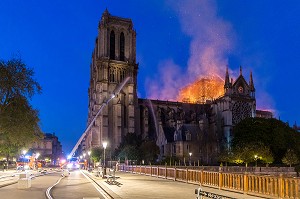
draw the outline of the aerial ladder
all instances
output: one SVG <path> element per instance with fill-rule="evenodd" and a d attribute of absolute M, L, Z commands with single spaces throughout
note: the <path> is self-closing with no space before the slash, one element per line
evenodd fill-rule
<path fill-rule="evenodd" d="M 108 99 L 103 101 L 103 102 L 95 116 L 89 124 L 88 126 L 80 138 L 77 142 L 75 146 L 73 148 L 69 155 L 69 156 L 73 157 L 78 147 L 81 143 L 92 126 L 94 122 L 103 109 L 114 97 L 118 95 L 121 90 L 127 83 L 130 79 L 132 77 L 126 77 L 115 89 Z"/>

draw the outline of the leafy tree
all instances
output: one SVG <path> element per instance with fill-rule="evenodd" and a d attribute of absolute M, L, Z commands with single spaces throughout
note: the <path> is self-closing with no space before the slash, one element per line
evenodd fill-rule
<path fill-rule="evenodd" d="M 239 164 L 245 163 L 246 168 L 247 167 L 249 163 L 254 161 L 255 153 L 254 147 L 255 148 L 252 144 L 247 144 L 249 145 L 238 146 L 233 149 L 233 162 Z"/>
<path fill-rule="evenodd" d="M 291 165 L 296 164 L 300 163 L 299 162 L 299 160 L 297 156 L 293 150 L 292 149 L 288 149 L 285 155 L 282 160 L 283 163 L 289 165 L 291 168 Z"/>
<path fill-rule="evenodd" d="M 260 149 L 257 150 L 261 150 L 257 153 L 261 155 L 260 158 L 261 156 L 261 161 L 267 165 L 265 166 L 267 166 L 272 163 L 274 162 L 274 158 L 272 153 L 269 147 L 263 145 L 263 147 L 262 145 Z"/>
<path fill-rule="evenodd" d="M 300 154 L 300 134 L 283 122 L 273 118 L 272 119 L 256 118 L 247 118 L 239 123 L 234 127 L 233 132 L 234 137 L 232 141 L 232 147 L 249 143 L 254 143 L 261 142 L 262 144 L 270 149 L 270 156 L 271 154 L 275 163 L 280 163 L 284 155 L 288 148 L 292 147 L 296 154 Z M 272 158 L 270 159 L 263 159 L 264 163 L 271 162 Z"/>
<path fill-rule="evenodd" d="M 103 149 L 100 147 L 94 147 L 96 148 L 92 148 L 91 153 L 91 158 L 93 161 L 94 162 L 99 162 L 103 155 Z"/>
<path fill-rule="evenodd" d="M 37 81 L 33 79 L 34 72 L 24 64 L 22 60 L 14 58 L 8 61 L 0 61 L 0 144 L 0 152 L 8 158 L 11 155 L 15 155 L 21 148 L 29 146 L 35 141 L 43 136 L 39 126 L 39 122 L 38 111 L 32 108 L 28 100 L 36 93 L 41 93 L 41 88 Z"/>
<path fill-rule="evenodd" d="M 123 159 L 124 161 L 126 154 L 124 157 L 124 154 L 128 153 L 129 148 L 135 148 L 135 150 L 139 150 L 140 144 L 141 146 L 141 141 L 142 141 L 140 136 L 138 136 L 134 133 L 128 133 L 123 137 L 122 141 L 119 146 L 115 151 L 114 153 L 114 157 L 118 159 Z"/>
<path fill-rule="evenodd" d="M 145 141 L 141 144 L 140 149 L 142 157 L 142 159 L 144 159 L 146 163 L 150 162 L 154 162 L 157 158 L 157 154 L 158 155 L 160 151 L 159 152 L 159 148 L 156 144 L 155 141 L 150 140 L 146 140 L 148 141 Z"/>
<path fill-rule="evenodd" d="M 146 139 L 147 140 L 142 140 L 141 136 L 139 136 L 134 133 L 128 133 L 123 137 L 122 141 L 119 146 L 118 149 L 115 150 L 114 154 L 115 158 L 122 160 L 139 160 L 137 161 L 143 160 L 147 163 L 156 160 L 157 156 L 158 153 L 159 155 L 159 148 L 156 144 L 155 141 Z"/>
<path fill-rule="evenodd" d="M 250 163 L 255 161 L 260 160 L 266 163 L 267 164 L 269 164 L 273 162 L 273 156 L 268 147 L 263 144 L 259 142 L 255 143 L 255 142 L 251 143 L 245 143 L 237 145 L 233 148 L 232 162 L 239 164 L 244 163 L 245 163 L 247 168 L 249 162 Z"/>
<path fill-rule="evenodd" d="M 140 160 L 141 155 L 140 154 L 139 150 L 138 150 L 133 146 L 128 145 L 124 147 L 123 148 L 119 154 L 118 157 L 121 160 L 138 160 L 136 161 Z"/>
<path fill-rule="evenodd" d="M 41 87 L 37 81 L 33 79 L 34 73 L 33 69 L 27 67 L 25 63 L 20 59 L 13 58 L 13 59 L 6 61 L 0 60 L 0 105 L 1 103 L 0 112 L 9 105 L 16 96 L 22 96 L 26 98 L 31 98 L 35 94 L 41 92 Z"/>
<path fill-rule="evenodd" d="M 226 148 L 222 150 L 218 157 L 219 162 L 220 162 L 222 163 L 220 164 L 225 163 L 226 167 L 227 165 L 227 163 L 232 162 L 233 157 L 232 156 L 232 152 Z"/>
<path fill-rule="evenodd" d="M 119 148 L 123 148 L 125 146 L 129 145 L 139 147 L 141 145 L 142 141 L 141 137 L 137 135 L 134 133 L 129 133 L 127 134 L 123 137 L 121 144 L 120 142 L 120 144 Z"/>
<path fill-rule="evenodd" d="M 163 165 L 168 165 L 172 166 L 170 165 L 175 165 L 175 164 L 179 165 L 180 161 L 178 157 L 174 156 L 167 156 L 163 158 L 159 163 Z"/>

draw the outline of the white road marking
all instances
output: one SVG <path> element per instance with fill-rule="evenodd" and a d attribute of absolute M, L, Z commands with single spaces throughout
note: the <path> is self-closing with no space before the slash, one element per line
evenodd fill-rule
<path fill-rule="evenodd" d="M 93 185 L 102 196 L 106 199 L 111 199 L 111 197 L 105 192 L 101 189 L 99 187 L 99 185 L 98 185 L 93 181 L 85 174 L 81 171 L 81 172 Z"/>

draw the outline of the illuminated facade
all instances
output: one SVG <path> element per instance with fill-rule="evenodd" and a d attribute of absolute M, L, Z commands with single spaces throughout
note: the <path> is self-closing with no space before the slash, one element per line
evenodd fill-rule
<path fill-rule="evenodd" d="M 45 159 L 51 160 L 51 164 L 56 165 L 58 165 L 59 161 L 58 160 L 63 157 L 62 146 L 57 136 L 53 133 L 54 134 L 49 133 L 45 133 L 43 139 L 41 139 L 33 143 L 31 149 L 34 153 L 38 153 L 40 154 L 40 158 Z"/>
<path fill-rule="evenodd" d="M 123 136 L 129 133 L 137 133 L 144 139 L 153 139 L 160 148 L 160 157 L 175 156 L 184 162 L 189 158 L 196 160 L 200 160 L 202 164 L 211 164 L 217 162 L 216 158 L 222 147 L 229 147 L 233 126 L 246 117 L 256 117 L 256 108 L 255 89 L 251 72 L 249 83 L 244 79 L 241 68 L 239 77 L 234 81 L 229 77 L 227 68 L 224 80 L 215 77 L 199 80 L 199 87 L 192 86 L 184 88 L 179 97 L 182 102 L 177 102 L 143 99 L 137 99 L 137 77 L 138 65 L 136 61 L 136 34 L 131 20 L 113 16 L 106 10 L 103 14 L 98 28 L 99 32 L 92 57 L 89 93 L 89 104 L 88 123 L 94 118 L 100 107 L 111 94 L 116 87 L 125 77 L 130 76 L 131 80 L 121 91 L 102 111 L 87 134 L 81 146 L 81 150 L 88 150 L 94 147 L 101 147 L 104 141 L 108 141 L 110 149 L 118 148 Z M 204 89 L 204 84 L 208 89 Z M 264 116 L 264 112 L 259 112 Z M 189 157 L 189 153 L 194 154 Z M 190 93 L 195 94 L 191 97 Z"/>
<path fill-rule="evenodd" d="M 136 86 L 138 65 L 136 62 L 136 33 L 133 28 L 133 24 L 131 20 L 118 17 L 111 16 L 107 10 L 103 14 L 98 27 L 98 36 L 95 42 L 95 47 L 92 56 L 90 84 L 88 92 L 89 100 L 88 111 L 88 124 L 94 118 L 102 104 L 108 99 L 115 89 L 125 77 L 130 76 L 131 78 L 130 82 L 125 85 L 120 93 L 103 109 L 85 138 L 85 143 L 81 146 L 82 150 L 88 149 L 93 147 L 102 146 L 103 141 L 108 141 L 110 149 L 117 148 L 121 140 L 122 136 L 128 133 L 135 133 L 135 122 L 137 101 Z"/>

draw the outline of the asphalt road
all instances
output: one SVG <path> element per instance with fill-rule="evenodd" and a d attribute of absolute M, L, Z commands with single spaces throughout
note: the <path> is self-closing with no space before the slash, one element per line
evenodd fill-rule
<path fill-rule="evenodd" d="M 48 187 L 52 186 L 55 182 L 59 179 L 60 175 L 59 173 L 51 173 L 53 174 L 48 174 L 44 176 L 37 177 L 31 180 L 31 187 L 27 189 L 18 189 L 18 183 L 0 188 L 0 198 L 3 199 L 42 199 L 46 198 L 45 193 Z"/>
<path fill-rule="evenodd" d="M 82 198 L 104 199 L 99 192 L 87 178 L 78 170 L 70 172 L 70 176 L 63 178 L 58 185 L 53 188 L 52 195 L 54 199 L 84 199 Z"/>
<path fill-rule="evenodd" d="M 94 185 L 78 170 L 74 171 L 71 171 L 69 176 L 62 179 L 59 184 L 52 188 L 51 192 L 51 196 L 55 199 L 84 199 L 82 198 L 91 199 L 104 199 Z M 47 189 L 55 184 L 61 177 L 62 172 L 52 172 L 42 176 L 36 177 L 31 180 L 31 187 L 26 189 L 18 189 L 18 183 L 6 186 L 0 188 L 0 199 L 46 199 L 46 193 Z"/>

